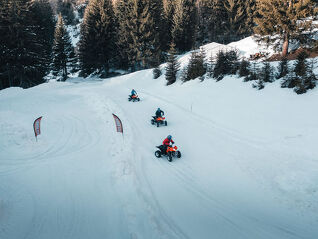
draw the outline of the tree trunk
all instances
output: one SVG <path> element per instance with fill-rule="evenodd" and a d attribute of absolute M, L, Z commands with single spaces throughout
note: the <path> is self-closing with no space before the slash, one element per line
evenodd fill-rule
<path fill-rule="evenodd" d="M 286 57 L 288 53 L 289 43 L 289 37 L 287 36 L 285 36 L 283 45 L 282 54 L 283 57 Z"/>

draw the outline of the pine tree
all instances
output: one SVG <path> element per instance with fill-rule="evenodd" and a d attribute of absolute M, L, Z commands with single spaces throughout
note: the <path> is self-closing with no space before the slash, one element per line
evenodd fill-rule
<path fill-rule="evenodd" d="M 297 39 L 301 34 L 303 32 L 309 29 L 311 25 L 311 21 L 309 19 L 305 21 L 300 21 L 309 16 L 313 16 L 314 2 L 313 0 L 290 0 L 286 1 L 276 0 L 257 0 L 257 14 L 255 18 L 256 27 L 255 28 L 255 33 L 258 34 L 260 40 L 267 42 L 278 40 L 271 36 L 277 35 L 279 39 L 283 42 L 282 49 L 282 55 L 286 56 L 288 53 L 289 42 L 294 39 Z"/>
<path fill-rule="evenodd" d="M 156 26 L 155 21 L 159 16 L 157 11 L 163 11 L 157 1 L 139 0 L 127 0 L 129 1 L 117 3 L 117 12 L 120 26 L 119 27 L 119 34 L 120 38 L 119 45 L 124 47 L 123 56 L 128 58 L 129 64 L 131 66 L 131 70 L 147 68 L 157 66 L 160 62 L 160 58 L 161 54 L 159 36 L 160 38 L 160 31 L 158 31 L 159 26 Z"/>
<path fill-rule="evenodd" d="M 249 71 L 249 75 L 244 78 L 244 80 L 245 82 L 250 81 L 255 81 L 259 79 L 259 75 L 260 73 L 259 68 L 257 62 L 254 61 L 250 66 L 248 69 Z"/>
<path fill-rule="evenodd" d="M 273 74 L 273 70 L 269 62 L 265 62 L 262 68 L 260 76 L 261 80 L 266 83 L 269 83 L 273 82 L 273 78 L 274 78 Z"/>
<path fill-rule="evenodd" d="M 226 14 L 226 25 L 225 23 L 226 34 L 229 42 L 230 41 L 234 41 L 238 39 L 244 32 L 243 28 L 247 19 L 247 14 L 244 7 L 245 0 L 225 0 L 224 2 L 224 6 Z"/>
<path fill-rule="evenodd" d="M 57 13 L 62 15 L 65 20 L 67 25 L 71 25 L 75 24 L 75 20 L 74 7 L 71 0 L 58 0 L 57 5 Z"/>
<path fill-rule="evenodd" d="M 250 65 L 249 61 L 248 61 L 244 58 L 243 58 L 239 65 L 239 69 L 238 73 L 240 77 L 245 77 L 249 75 L 250 74 L 249 69 Z"/>
<path fill-rule="evenodd" d="M 61 14 L 59 14 L 54 36 L 53 55 L 53 61 L 52 66 L 53 74 L 56 76 L 61 76 L 63 81 L 65 81 L 68 77 L 68 65 L 73 61 L 72 57 L 74 57 L 74 50 L 68 33 L 65 27 L 63 19 Z"/>
<path fill-rule="evenodd" d="M 49 65 L 53 35 L 54 26 L 53 19 L 52 10 L 47 0 L 36 1 L 26 0 L 9 0 L 0 2 L 0 75 L 1 87 L 4 88 L 13 86 L 28 87 L 45 82 L 43 76 L 47 73 Z"/>
<path fill-rule="evenodd" d="M 176 49 L 180 52 L 189 51 L 194 45 L 195 40 L 196 18 L 196 11 L 195 0 L 176 0 L 175 11 L 173 18 L 173 26 L 171 32 L 172 37 L 172 41 L 176 44 Z"/>
<path fill-rule="evenodd" d="M 208 60 L 207 65 L 207 75 L 209 78 L 213 78 L 214 66 L 214 59 L 212 55 L 213 54 L 211 54 Z"/>
<path fill-rule="evenodd" d="M 288 59 L 285 57 L 283 57 L 279 64 L 277 68 L 278 73 L 276 78 L 279 79 L 284 77 L 289 74 Z"/>
<path fill-rule="evenodd" d="M 109 69 L 112 64 L 113 57 L 116 53 L 116 48 L 114 44 L 114 37 L 116 36 L 115 29 L 115 25 L 113 7 L 111 0 L 91 0 L 88 5 L 85 12 L 83 21 L 81 25 L 81 34 L 79 44 L 79 57 L 81 69 L 81 75 L 86 76 L 94 72 L 96 72 L 104 76 L 108 76 Z"/>
<path fill-rule="evenodd" d="M 161 38 L 162 44 L 162 50 L 165 51 L 169 50 L 169 47 L 172 41 L 172 36 L 171 34 L 173 26 L 173 18 L 175 10 L 175 6 L 176 2 L 175 0 L 163 0 L 163 37 Z"/>
<path fill-rule="evenodd" d="M 222 51 L 217 52 L 216 61 L 213 72 L 213 77 L 218 81 L 222 80 L 225 75 L 226 75 L 228 71 L 227 66 L 228 68 L 226 54 Z"/>
<path fill-rule="evenodd" d="M 191 53 L 191 56 L 188 65 L 186 69 L 185 75 L 183 80 L 186 81 L 188 81 L 200 77 L 202 81 L 204 79 L 202 78 L 206 72 L 206 67 L 205 60 L 206 54 L 204 48 L 202 48 L 201 47 L 200 52 L 195 51 Z"/>
<path fill-rule="evenodd" d="M 176 55 L 175 44 L 173 43 L 171 43 L 168 55 L 167 64 L 167 65 L 165 69 L 166 70 L 165 77 L 167 81 L 167 85 L 171 85 L 172 84 L 176 81 L 177 77 L 177 72 L 178 72 L 180 68 L 180 64 L 177 59 Z"/>

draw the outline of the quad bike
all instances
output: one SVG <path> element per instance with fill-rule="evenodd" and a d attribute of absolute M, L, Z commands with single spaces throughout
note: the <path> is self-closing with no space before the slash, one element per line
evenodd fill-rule
<path fill-rule="evenodd" d="M 140 101 L 140 97 L 139 99 L 138 95 L 131 95 L 133 96 L 129 95 L 128 101 L 134 101 L 132 102 L 139 101 Z"/>
<path fill-rule="evenodd" d="M 167 120 L 166 122 L 165 117 L 159 117 L 157 118 L 156 116 L 152 116 L 153 118 L 152 120 L 151 118 L 151 123 L 152 125 L 156 124 L 157 126 L 158 127 L 160 126 L 158 125 L 163 125 L 167 126 Z"/>
<path fill-rule="evenodd" d="M 177 146 L 169 145 L 167 148 L 166 152 L 163 152 L 163 145 L 158 146 L 156 147 L 160 150 L 155 151 L 155 155 L 158 159 L 159 158 L 163 155 L 164 155 L 168 157 L 168 161 L 171 162 L 173 157 L 181 158 L 181 152 L 179 151 Z"/>

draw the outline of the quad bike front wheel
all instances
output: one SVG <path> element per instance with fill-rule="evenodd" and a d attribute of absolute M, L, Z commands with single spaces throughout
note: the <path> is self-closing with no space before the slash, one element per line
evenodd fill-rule
<path fill-rule="evenodd" d="M 176 156 L 177 158 L 181 158 L 181 152 L 180 151 L 176 151 Z"/>
<path fill-rule="evenodd" d="M 167 121 L 164 122 L 165 126 L 167 126 Z"/>
<path fill-rule="evenodd" d="M 158 158 L 162 157 L 161 156 L 161 152 L 162 151 L 159 150 L 155 151 L 155 156 Z"/>
<path fill-rule="evenodd" d="M 170 153 L 168 153 L 168 161 L 171 162 L 172 162 L 172 154 Z"/>
<path fill-rule="evenodd" d="M 151 119 L 151 124 L 154 125 L 154 121 L 155 120 Z"/>

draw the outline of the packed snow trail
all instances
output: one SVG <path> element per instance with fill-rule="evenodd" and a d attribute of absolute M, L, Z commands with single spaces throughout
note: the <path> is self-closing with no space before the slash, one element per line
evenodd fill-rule
<path fill-rule="evenodd" d="M 247 132 L 238 127 L 229 126 L 230 119 L 218 120 L 221 116 L 216 114 L 218 105 L 211 101 L 204 102 L 205 92 L 199 97 L 195 94 L 190 96 L 188 89 L 182 86 L 164 87 L 162 81 L 151 81 L 151 71 L 142 71 L 134 74 L 103 81 L 72 83 L 55 83 L 45 84 L 26 90 L 15 88 L 0 91 L 0 238 L 10 239 L 75 238 L 148 238 L 189 238 L 281 239 L 316 238 L 318 234 L 317 201 L 310 195 L 300 204 L 284 196 L 276 184 L 288 179 L 289 172 L 297 172 L 290 166 L 299 160 L 298 154 L 303 156 L 301 163 L 304 171 L 312 169 L 307 179 L 313 179 L 317 170 L 316 151 L 306 155 L 288 142 L 280 143 L 273 142 L 270 134 L 264 134 L 254 138 L 256 125 L 251 125 L 251 131 Z M 153 155 L 156 148 L 169 133 L 182 151 L 182 158 L 169 163 L 165 158 L 158 159 Z M 165 111 L 168 126 L 156 127 L 149 123 L 158 106 Z M 33 119 L 43 115 L 42 133 L 36 143 L 32 131 Z M 115 132 L 112 112 L 120 117 L 124 126 L 124 135 Z M 126 100 L 131 88 L 136 89 L 142 101 L 133 103 Z M 225 101 L 224 108 L 233 106 Z M 215 113 L 210 115 L 212 105 Z M 312 190 L 316 189 L 318 185 L 313 185 Z"/>

